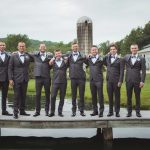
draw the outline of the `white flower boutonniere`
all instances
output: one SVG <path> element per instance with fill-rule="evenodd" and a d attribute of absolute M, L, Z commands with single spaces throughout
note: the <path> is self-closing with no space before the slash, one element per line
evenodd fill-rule
<path fill-rule="evenodd" d="M 138 57 L 137 60 L 138 61 L 142 60 Z"/>

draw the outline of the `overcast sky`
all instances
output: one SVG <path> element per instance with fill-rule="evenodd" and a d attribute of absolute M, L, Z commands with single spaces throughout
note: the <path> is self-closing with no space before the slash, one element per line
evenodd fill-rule
<path fill-rule="evenodd" d="M 94 44 L 98 44 L 107 40 L 114 42 L 121 39 L 131 31 L 131 29 L 141 26 L 143 27 L 150 19 L 150 0 L 0 0 L 0 37 L 5 37 L 9 34 L 16 34 L 20 33 L 23 34 L 27 34 L 30 38 L 40 40 L 47 40 L 59 42 L 60 41 L 69 42 L 76 38 L 76 25 L 77 19 L 83 16 L 87 16 L 91 18 L 93 22 L 93 36 Z"/>

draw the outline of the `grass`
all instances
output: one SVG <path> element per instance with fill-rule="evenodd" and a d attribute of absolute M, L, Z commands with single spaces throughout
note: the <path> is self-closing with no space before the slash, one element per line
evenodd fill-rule
<path fill-rule="evenodd" d="M 150 74 L 147 74 L 144 88 L 142 89 L 141 96 L 141 108 L 144 109 L 150 109 L 150 93 L 149 95 L 150 91 Z M 125 82 L 124 82 L 121 89 L 121 105 L 122 107 L 126 107 L 127 98 L 126 93 Z M 91 95 L 90 90 L 89 83 L 87 80 L 86 84 L 85 95 L 85 102 L 87 103 L 91 103 Z M 35 95 L 35 80 L 31 79 L 33 80 L 30 80 L 28 86 L 28 90 L 27 95 Z M 68 80 L 67 89 L 66 97 L 67 99 L 71 99 L 71 91 L 70 80 Z M 108 103 L 108 98 L 106 88 L 106 82 L 104 79 L 104 97 L 105 103 Z M 133 96 L 133 107 L 135 107 L 135 102 L 134 93 Z M 13 93 L 12 89 L 9 89 L 9 93 Z M 42 94 L 44 97 L 44 90 L 42 90 Z"/>

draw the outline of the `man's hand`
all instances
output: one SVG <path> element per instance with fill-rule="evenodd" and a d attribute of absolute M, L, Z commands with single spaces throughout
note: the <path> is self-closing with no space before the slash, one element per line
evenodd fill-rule
<path fill-rule="evenodd" d="M 121 87 L 122 83 L 123 82 L 118 82 L 118 87 Z"/>
<path fill-rule="evenodd" d="M 13 80 L 9 80 L 9 84 L 12 88 L 14 84 L 14 81 Z"/>
<path fill-rule="evenodd" d="M 141 81 L 139 87 L 142 88 L 144 87 L 144 83 L 142 82 Z"/>
<path fill-rule="evenodd" d="M 49 61 L 49 65 L 53 65 L 54 63 L 55 58 L 54 57 Z"/>

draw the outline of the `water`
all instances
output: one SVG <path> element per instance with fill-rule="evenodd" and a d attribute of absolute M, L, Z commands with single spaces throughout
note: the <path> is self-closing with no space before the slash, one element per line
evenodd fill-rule
<path fill-rule="evenodd" d="M 41 149 L 45 148 L 52 149 L 75 149 L 82 150 L 80 149 L 95 150 L 100 149 L 104 150 L 107 149 L 114 150 L 112 149 L 118 150 L 121 146 L 121 150 L 126 149 L 130 150 L 131 149 L 133 150 L 133 148 L 137 150 L 146 150 L 148 146 L 149 148 L 150 146 L 150 128 L 114 128 L 113 131 L 113 136 L 114 140 L 110 143 L 105 144 L 103 140 L 101 137 L 97 137 L 96 134 L 96 129 L 9 129 L 4 128 L 1 132 L 2 137 L 0 139 L 0 149 L 6 148 L 7 149 L 18 149 L 22 148 L 26 149 L 35 148 Z M 28 110 L 34 110 L 34 96 L 29 96 L 27 102 Z M 67 100 L 66 99 L 64 107 L 64 111 L 69 111 L 71 114 L 71 102 Z M 11 101 L 8 105 L 8 109 L 11 113 L 12 111 L 12 103 Z M 105 109 L 105 113 L 106 115 L 108 111 L 108 107 L 106 104 Z M 126 109 L 122 108 L 121 111 L 122 113 L 126 114 Z M 44 102 L 42 102 L 42 106 L 44 106 Z M 90 106 L 92 105 L 88 105 L 88 109 Z"/>

